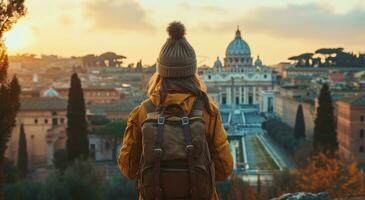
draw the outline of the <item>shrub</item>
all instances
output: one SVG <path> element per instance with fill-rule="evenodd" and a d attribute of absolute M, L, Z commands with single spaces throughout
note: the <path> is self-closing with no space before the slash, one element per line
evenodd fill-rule
<path fill-rule="evenodd" d="M 38 182 L 31 181 L 25 180 L 27 181 L 22 181 L 6 186 L 5 187 L 5 192 L 4 190 L 6 200 L 38 200 L 42 189 L 42 184 Z"/>
<path fill-rule="evenodd" d="M 106 191 L 105 198 L 107 200 L 117 200 L 134 199 L 138 199 L 137 187 L 136 182 L 128 179 L 124 177 L 123 178 L 122 176 L 111 179 L 108 184 L 108 190 Z"/>

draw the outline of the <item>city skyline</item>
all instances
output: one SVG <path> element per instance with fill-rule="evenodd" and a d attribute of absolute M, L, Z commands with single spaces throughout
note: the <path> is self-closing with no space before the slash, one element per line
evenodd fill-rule
<path fill-rule="evenodd" d="M 308 0 L 293 4 L 288 0 L 283 1 L 265 0 L 258 2 L 239 2 L 232 0 L 225 1 L 219 0 L 209 1 L 205 0 L 197 2 L 180 0 L 158 3 L 148 0 L 137 0 L 111 1 L 99 0 L 89 1 L 83 0 L 73 1 L 69 0 L 46 2 L 39 0 L 30 0 L 26 2 L 28 9 L 28 15 L 19 21 L 10 32 L 6 34 L 6 42 L 10 54 L 26 53 L 47 54 L 57 54 L 63 56 L 81 56 L 91 53 L 99 54 L 106 51 L 113 51 L 126 56 L 125 64 L 134 63 L 141 59 L 146 64 L 154 64 L 160 48 L 168 36 L 165 30 L 168 23 L 175 20 L 183 22 L 187 28 L 187 38 L 194 47 L 198 56 L 198 64 L 212 65 L 217 56 L 224 57 L 227 43 L 233 39 L 235 30 L 239 25 L 243 36 L 251 47 L 253 57 L 260 56 L 265 64 L 274 64 L 284 61 L 289 57 L 304 52 L 311 52 L 322 47 L 343 47 L 348 51 L 358 52 L 365 51 L 361 44 L 365 37 L 365 3 L 358 0 L 344 1 L 322 1 Z"/>

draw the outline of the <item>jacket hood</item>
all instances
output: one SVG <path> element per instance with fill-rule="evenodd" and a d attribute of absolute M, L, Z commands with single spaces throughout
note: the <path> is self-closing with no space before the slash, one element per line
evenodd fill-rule
<path fill-rule="evenodd" d="M 164 104 L 169 104 L 176 103 L 181 105 L 185 111 L 185 112 L 189 112 L 191 110 L 196 98 L 193 94 L 189 93 L 168 93 L 165 99 Z M 152 95 L 150 98 L 154 105 L 157 106 L 160 104 L 160 97 L 157 95 Z"/>

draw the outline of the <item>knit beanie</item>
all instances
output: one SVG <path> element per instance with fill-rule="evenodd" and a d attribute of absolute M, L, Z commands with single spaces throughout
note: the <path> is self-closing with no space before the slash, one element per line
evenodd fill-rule
<path fill-rule="evenodd" d="M 173 22 L 168 25 L 167 30 L 169 37 L 166 42 L 162 47 L 159 56 L 157 60 L 157 72 L 160 76 L 168 78 L 173 78 L 186 77 L 193 76 L 197 71 L 197 65 L 195 51 L 185 38 L 185 28 L 183 24 L 179 22 Z"/>

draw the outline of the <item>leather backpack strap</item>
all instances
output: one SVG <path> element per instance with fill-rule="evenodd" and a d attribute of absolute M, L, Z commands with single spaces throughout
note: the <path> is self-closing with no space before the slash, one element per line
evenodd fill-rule
<path fill-rule="evenodd" d="M 202 117 L 204 108 L 204 103 L 202 99 L 200 98 L 202 97 L 197 97 L 196 100 L 195 100 L 189 115 L 191 117 Z"/>
<path fill-rule="evenodd" d="M 190 177 L 190 187 L 192 195 L 192 200 L 198 200 L 197 185 L 195 174 L 195 169 L 193 165 L 193 158 L 194 146 L 192 140 L 191 132 L 190 127 L 189 117 L 187 115 L 181 118 L 182 126 L 185 142 L 188 160 L 188 165 Z"/>
<path fill-rule="evenodd" d="M 150 113 L 155 111 L 156 109 L 156 107 L 153 103 L 150 98 L 146 100 L 142 103 L 146 111 L 146 113 Z"/>
<path fill-rule="evenodd" d="M 162 198 L 162 192 L 160 180 L 161 168 L 161 159 L 163 152 L 162 146 L 163 142 L 163 135 L 164 129 L 165 117 L 164 116 L 160 116 L 158 119 L 157 124 L 157 133 L 155 141 L 154 154 L 155 154 L 154 167 L 154 178 L 155 196 L 155 200 L 161 200 Z"/>

